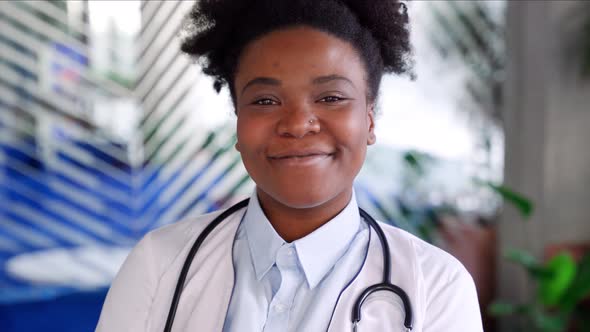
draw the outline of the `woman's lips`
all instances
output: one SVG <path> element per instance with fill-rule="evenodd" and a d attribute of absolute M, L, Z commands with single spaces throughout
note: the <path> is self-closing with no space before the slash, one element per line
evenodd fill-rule
<path fill-rule="evenodd" d="M 287 154 L 269 157 L 270 163 L 277 164 L 283 166 L 311 166 L 325 161 L 331 158 L 333 154 L 327 153 L 311 153 L 309 154 Z"/>

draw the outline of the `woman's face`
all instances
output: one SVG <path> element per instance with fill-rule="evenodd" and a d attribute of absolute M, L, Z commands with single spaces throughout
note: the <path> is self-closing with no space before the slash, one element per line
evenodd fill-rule
<path fill-rule="evenodd" d="M 259 195 L 291 208 L 306 208 L 319 207 L 335 200 L 349 202 L 353 181 L 364 162 L 367 146 L 375 142 L 373 106 L 366 99 L 367 91 L 364 66 L 353 47 L 347 42 L 315 29 L 304 27 L 297 27 L 272 32 L 249 44 L 241 56 L 234 83 L 237 113 L 237 149 L 241 154 L 245 167 L 257 186 Z"/>

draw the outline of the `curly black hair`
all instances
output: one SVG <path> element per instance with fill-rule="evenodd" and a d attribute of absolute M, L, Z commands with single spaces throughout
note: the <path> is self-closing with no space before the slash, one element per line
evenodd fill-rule
<path fill-rule="evenodd" d="M 191 56 L 201 64 L 203 72 L 215 79 L 214 87 L 218 93 L 226 83 L 229 87 L 231 96 L 235 106 L 234 78 L 240 56 L 247 44 L 272 31 L 297 26 L 308 26 L 326 32 L 352 44 L 358 52 L 365 65 L 368 89 L 367 94 L 368 100 L 375 101 L 383 73 L 394 73 L 399 74 L 410 73 L 412 68 L 409 22 L 406 5 L 398 0 L 204 0 L 198 0 L 187 17 L 184 29 L 185 35 L 181 45 L 181 50 Z"/>

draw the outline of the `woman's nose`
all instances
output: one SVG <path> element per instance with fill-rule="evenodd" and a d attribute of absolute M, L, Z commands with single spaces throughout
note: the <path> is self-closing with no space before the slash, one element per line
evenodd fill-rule
<path fill-rule="evenodd" d="M 309 134 L 319 133 L 320 129 L 320 122 L 319 120 L 312 111 L 303 107 L 299 107 L 296 109 L 286 110 L 283 114 L 277 126 L 277 133 L 281 136 L 299 138 L 303 137 Z"/>

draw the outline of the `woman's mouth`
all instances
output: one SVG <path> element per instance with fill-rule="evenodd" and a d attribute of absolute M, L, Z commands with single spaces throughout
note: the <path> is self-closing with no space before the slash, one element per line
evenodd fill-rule
<path fill-rule="evenodd" d="M 330 153 L 319 152 L 303 153 L 288 153 L 278 154 L 273 156 L 269 156 L 269 159 L 272 163 L 284 166 L 296 166 L 300 167 L 305 166 L 311 166 L 329 160 L 334 155 Z"/>

